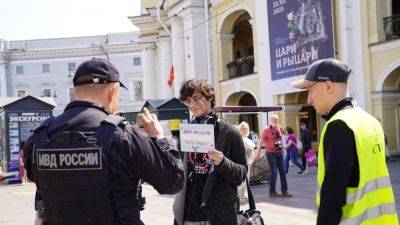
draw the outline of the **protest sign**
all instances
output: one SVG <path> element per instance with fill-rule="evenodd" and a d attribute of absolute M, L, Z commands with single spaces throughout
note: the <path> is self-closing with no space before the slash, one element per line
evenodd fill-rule
<path fill-rule="evenodd" d="M 187 152 L 206 153 L 210 150 L 215 150 L 214 133 L 214 126 L 207 124 L 180 124 L 180 131 L 181 151 Z"/>

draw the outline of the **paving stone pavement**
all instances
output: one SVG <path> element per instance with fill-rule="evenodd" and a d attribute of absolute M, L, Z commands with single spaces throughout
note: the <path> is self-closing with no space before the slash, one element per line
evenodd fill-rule
<path fill-rule="evenodd" d="M 285 198 L 271 199 L 267 197 L 268 191 L 268 184 L 265 183 L 257 185 L 252 185 L 251 188 L 255 197 L 257 207 L 261 212 L 266 225 L 308 225 L 315 224 L 316 215 L 314 202 L 316 187 L 316 173 L 315 168 L 310 168 L 308 175 L 297 175 L 298 169 L 294 167 L 290 167 L 290 171 L 288 177 L 289 192 L 295 196 L 292 198 Z M 28 225 L 33 224 L 34 215 L 33 206 L 35 187 L 32 183 L 26 186 L 16 185 L 6 185 L 0 186 L 0 225 Z M 152 225 L 165 225 L 172 224 L 173 219 L 172 210 L 172 204 L 175 196 L 160 195 L 150 186 L 144 184 L 144 194 L 147 200 L 146 210 L 142 212 L 141 217 L 145 224 Z M 400 211 L 400 162 L 392 162 L 388 164 L 390 169 L 392 182 L 395 193 L 398 214 Z M 276 190 L 280 189 L 279 178 Z M 245 205 L 241 207 L 244 209 L 249 206 Z"/>

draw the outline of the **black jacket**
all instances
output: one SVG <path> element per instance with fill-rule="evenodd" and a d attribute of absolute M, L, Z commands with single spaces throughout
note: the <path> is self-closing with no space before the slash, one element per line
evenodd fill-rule
<path fill-rule="evenodd" d="M 303 129 L 305 130 L 301 130 L 301 141 L 303 146 L 302 148 L 304 152 L 304 150 L 306 151 L 310 150 L 312 147 L 312 137 L 311 130 L 307 128 Z"/>
<path fill-rule="evenodd" d="M 357 187 L 359 180 L 359 168 L 356 148 L 355 143 L 354 134 L 350 128 L 341 120 L 331 122 L 326 131 L 325 137 L 323 141 L 324 143 L 325 177 L 321 188 L 320 203 L 317 222 L 318 225 L 335 225 L 339 224 L 342 216 L 342 208 L 346 203 L 346 187 Z M 352 98 L 346 98 L 336 104 L 332 109 L 328 115 L 323 116 L 324 120 L 328 120 L 339 111 L 346 107 L 353 107 L 352 102 Z"/>
<path fill-rule="evenodd" d="M 242 138 L 239 132 L 236 128 L 222 120 L 218 120 L 218 124 L 219 130 L 216 145 L 216 150 L 223 152 L 224 158 L 222 162 L 213 172 L 208 175 L 203 191 L 202 196 L 203 206 L 201 207 L 211 225 L 228 225 L 237 224 L 236 214 L 239 209 L 239 200 L 237 191 L 237 187 L 245 180 L 247 168 L 245 151 Z M 184 206 L 186 194 L 186 186 L 181 192 L 177 194 L 174 204 L 174 208 L 175 224 L 182 225 L 183 221 Z M 184 163 L 187 162 L 185 156 Z M 184 165 L 186 170 L 186 165 Z"/>
<path fill-rule="evenodd" d="M 130 197 L 136 189 L 139 179 L 141 179 L 154 187 L 160 194 L 171 194 L 176 193 L 183 187 L 183 166 L 177 151 L 170 151 L 169 143 L 162 139 L 156 140 L 147 135 L 136 126 L 129 123 L 119 127 L 112 138 L 112 150 L 109 163 L 110 165 L 110 188 L 111 196 L 121 196 L 121 199 L 113 199 L 115 202 L 115 211 L 119 212 L 122 211 L 127 212 L 126 207 L 132 203 L 121 204 L 124 201 L 135 201 L 135 198 Z M 50 137 L 54 134 L 64 131 L 79 131 L 87 133 L 94 132 L 99 127 L 101 122 L 110 114 L 107 110 L 93 103 L 82 101 L 74 101 L 67 106 L 64 113 L 54 118 L 47 130 Z M 29 179 L 35 182 L 38 182 L 33 164 L 34 158 L 33 154 L 34 138 L 30 137 L 24 147 L 25 165 Z M 118 219 L 121 224 L 140 224 L 139 208 L 129 209 L 129 213 L 123 214 L 118 214 Z"/>

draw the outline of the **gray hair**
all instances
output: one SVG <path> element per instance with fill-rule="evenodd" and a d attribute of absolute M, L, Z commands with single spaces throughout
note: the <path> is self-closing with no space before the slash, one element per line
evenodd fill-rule
<path fill-rule="evenodd" d="M 250 134 L 249 125 L 248 123 L 243 121 L 244 122 L 241 122 L 238 126 L 240 131 L 244 131 L 245 136 L 248 136 Z"/>

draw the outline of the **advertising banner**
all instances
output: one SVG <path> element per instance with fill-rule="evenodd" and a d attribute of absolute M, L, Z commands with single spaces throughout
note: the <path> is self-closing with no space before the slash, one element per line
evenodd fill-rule
<path fill-rule="evenodd" d="M 272 80 L 276 80 L 305 74 L 310 64 L 317 60 L 327 58 L 334 58 L 333 28 L 332 19 L 332 0 L 267 0 L 268 12 L 269 39 L 270 45 L 271 73 Z"/>
<path fill-rule="evenodd" d="M 37 126 L 43 121 L 50 117 L 50 112 L 23 112 L 21 113 L 8 113 L 9 123 L 9 127 L 8 131 L 9 133 L 9 137 L 8 141 L 9 143 L 10 157 L 10 161 L 15 162 L 19 162 L 19 152 L 21 148 L 20 141 L 25 141 L 31 134 L 31 129 Z"/>

